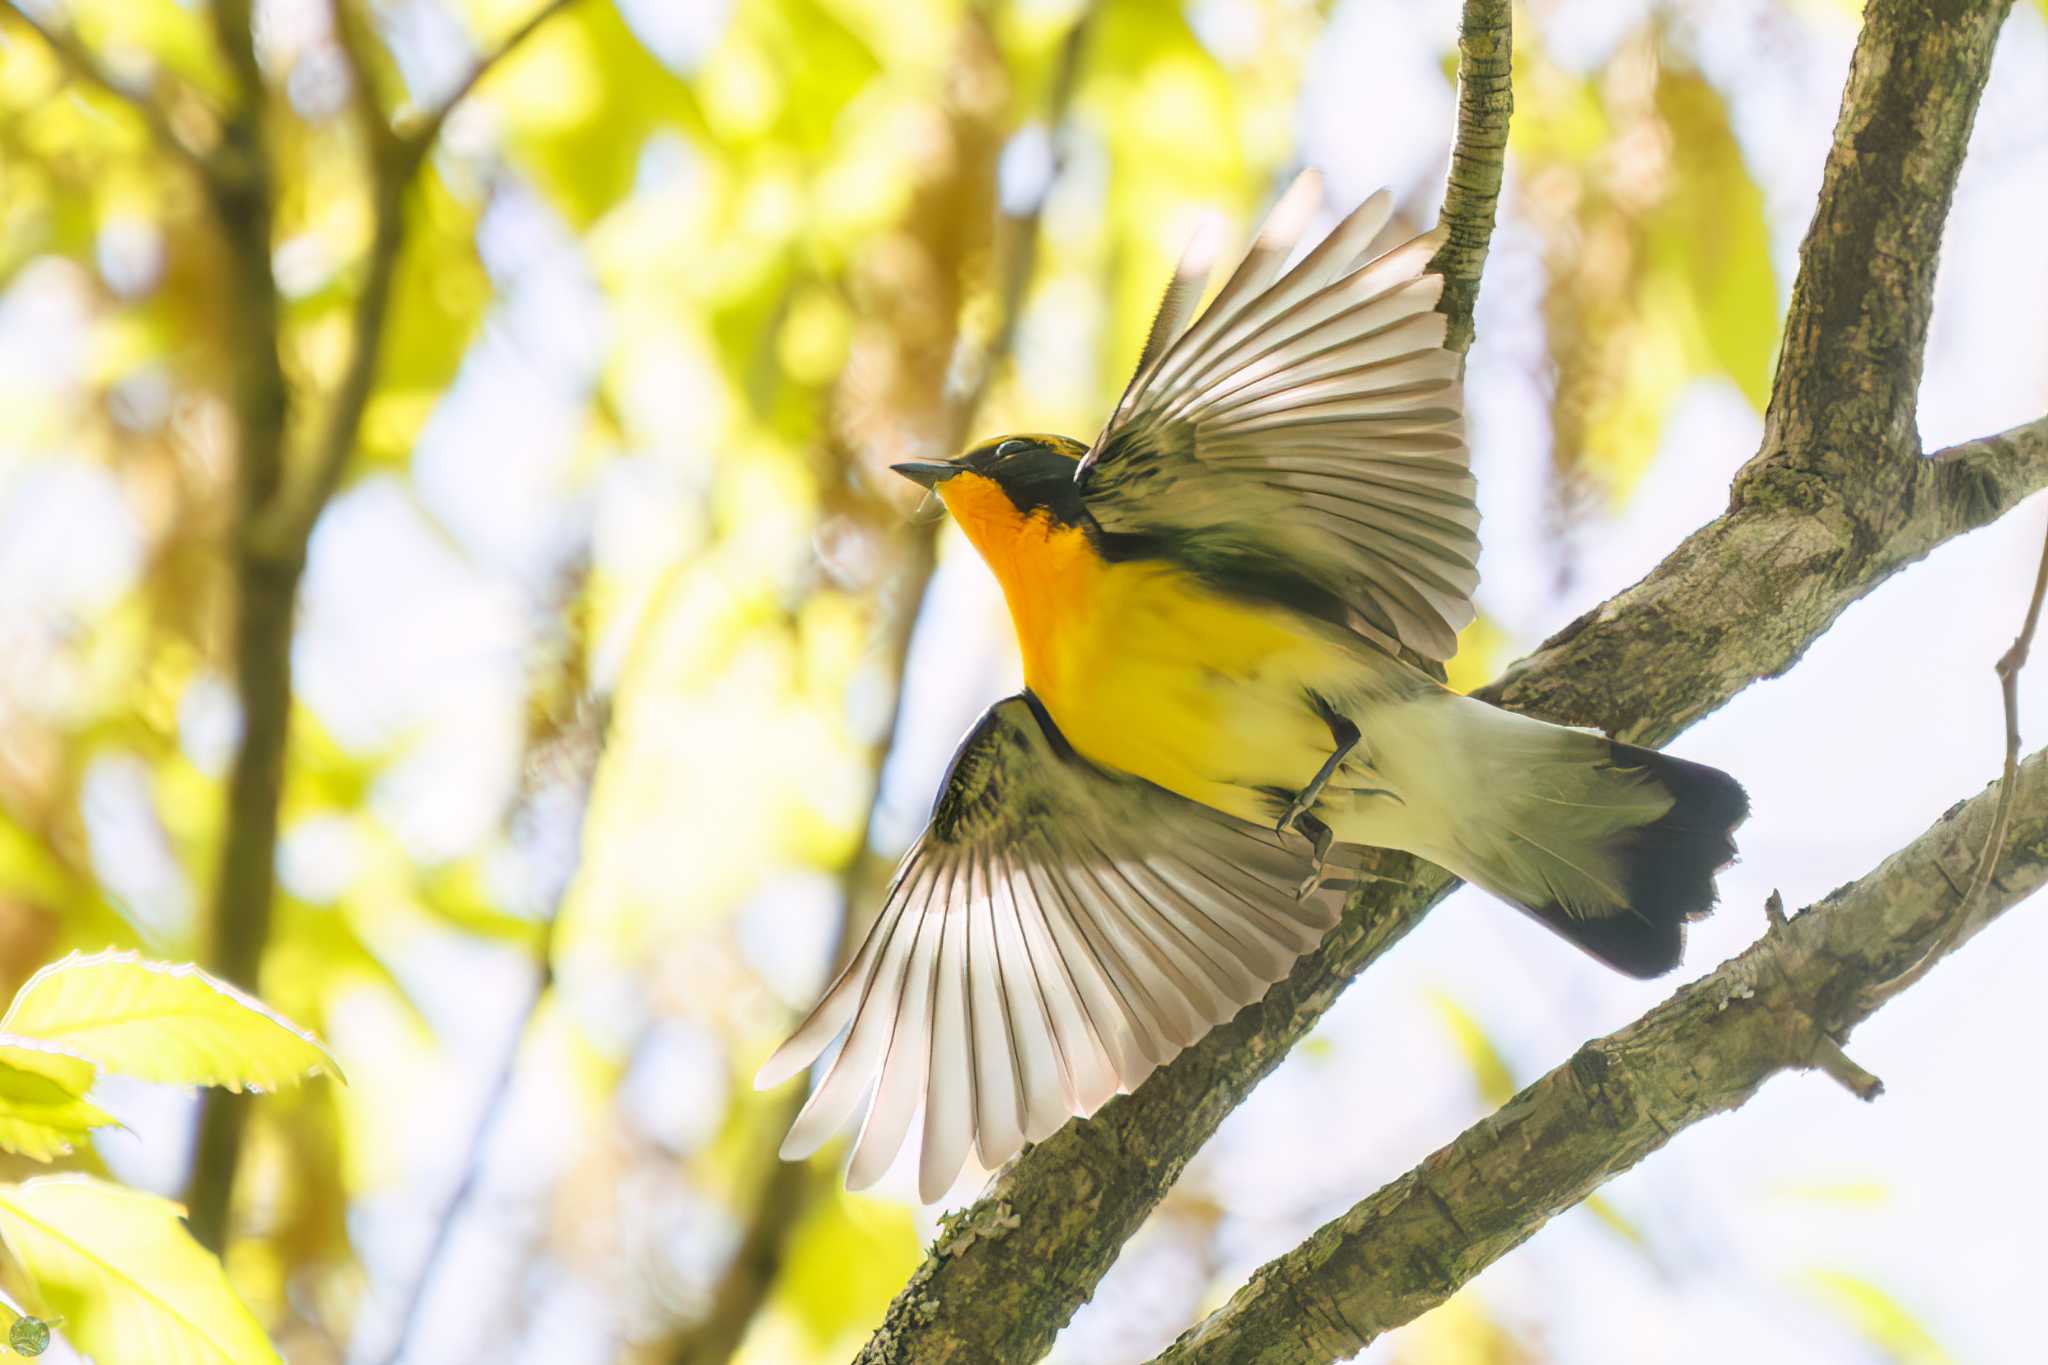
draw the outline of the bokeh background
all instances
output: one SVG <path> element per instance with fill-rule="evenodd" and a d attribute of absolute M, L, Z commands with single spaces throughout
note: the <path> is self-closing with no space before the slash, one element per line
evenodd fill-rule
<path fill-rule="evenodd" d="M 1454 0 L 580 0 L 459 106 L 409 203 L 393 326 L 347 483 L 316 526 L 302 598 L 268 998 L 330 1039 L 351 1079 L 262 1102 L 236 1205 L 229 1271 L 292 1362 L 701 1361 L 737 1311 L 749 1363 L 845 1359 L 915 1264 L 940 1210 L 918 1207 L 908 1171 L 861 1197 L 840 1192 L 831 1149 L 808 1169 L 773 1161 L 793 1097 L 748 1084 L 915 833 L 954 739 L 1019 673 L 998 593 L 956 532 L 923 516 L 884 467 L 1016 428 L 1092 436 L 1124 378 L 1170 262 L 1204 211 L 1248 224 L 1300 164 L 1327 170 L 1330 217 L 1387 184 L 1416 228 L 1434 220 L 1454 117 Z M 199 956 L 238 721 L 223 540 L 232 501 L 223 248 L 196 189 L 116 102 L 73 81 L 20 22 L 0 17 L 0 987 L 74 945 Z M 1486 579 L 1452 679 L 1468 687 L 1641 573 L 1724 504 L 1729 476 L 1756 447 L 1780 322 L 1859 20 L 1840 0 L 1540 0 L 1516 11 L 1516 118 L 1468 378 Z M 2035 1362 L 2048 1185 L 2041 1177 L 2040 993 L 2048 920 L 2023 908 L 1859 1032 L 1854 1053 L 1890 1086 L 1871 1108 L 1815 1076 L 1776 1080 L 1746 1110 L 1692 1130 L 1365 1358 L 1412 1363 Z M 1271 1257 L 1672 984 L 1623 981 L 1477 893 L 1460 893 L 1361 981 L 1198 1159 L 1057 1347 L 1064 1362 L 1142 1360 Z M 2036 501 L 1874 593 L 1783 679 L 1758 685 L 1674 746 L 1740 775 L 1756 805 L 1717 917 L 1694 933 L 1690 976 L 1759 934 L 1771 888 L 1796 907 L 1862 872 L 1996 772 L 2002 733 L 1992 663 L 2017 629 L 2048 509 Z M 2004 34 L 1946 238 L 1920 421 L 1929 449 L 2036 417 L 2048 406 L 2048 5 L 2021 0 Z M 312 404 L 342 364 L 369 226 L 362 145 L 327 0 L 263 0 L 257 29 L 285 192 L 275 243 L 288 375 Z M 374 0 L 366 9 L 406 97 L 432 106 L 533 0 Z M 218 78 L 200 0 L 37 0 L 130 80 Z M 184 1184 L 196 1109 L 189 1094 L 106 1083 L 126 1124 L 82 1159 L 165 1193 Z M 756 1305 L 733 1254 L 748 1241 L 786 1251 Z M 2026 729 L 2048 722 L 2048 668 L 2022 687 Z"/>

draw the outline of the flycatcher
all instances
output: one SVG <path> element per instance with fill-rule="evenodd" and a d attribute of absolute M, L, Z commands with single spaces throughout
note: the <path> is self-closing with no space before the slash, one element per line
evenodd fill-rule
<path fill-rule="evenodd" d="M 1549 724 L 1452 693 L 1409 659 L 1447 660 L 1474 614 L 1479 520 L 1463 427 L 1460 356 L 1444 347 L 1443 278 L 1429 271 L 1442 229 L 1373 255 L 1392 198 L 1375 194 L 1289 267 L 1322 189 L 1311 171 L 1285 193 L 1243 261 L 1192 323 L 1212 262 L 1198 239 L 1170 284 L 1129 385 L 1093 445 L 1054 435 L 1008 436 L 952 460 L 895 466 L 939 495 L 1001 584 L 1021 647 L 1026 690 L 991 707 L 959 746 L 923 836 L 903 859 L 875 924 L 815 1009 L 759 1073 L 758 1086 L 780 1084 L 847 1033 L 781 1148 L 791 1159 L 811 1153 L 871 1094 L 847 1178 L 863 1188 L 891 1164 L 921 1104 L 920 1194 L 935 1201 L 956 1178 L 971 1144 L 988 1169 L 1129 1088 L 1268 989 L 1335 924 L 1342 901 L 1324 869 L 1353 867 L 1367 846 L 1408 850 L 1523 910 L 1614 968 L 1650 977 L 1680 962 L 1685 921 L 1708 913 L 1748 798 L 1728 774 L 1578 729 Z"/>

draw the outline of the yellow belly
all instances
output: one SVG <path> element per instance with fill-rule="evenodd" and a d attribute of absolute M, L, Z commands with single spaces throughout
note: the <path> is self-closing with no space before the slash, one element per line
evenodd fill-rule
<path fill-rule="evenodd" d="M 1280 609 L 1255 606 L 1213 593 L 1185 574 L 1154 562 L 1101 565 L 1084 592 L 1062 597 L 1060 618 L 1025 638 L 1026 679 L 1078 753 L 1248 820 L 1271 820 L 1278 807 L 1260 788 L 1298 789 L 1308 782 L 1331 750 L 1331 735 L 1307 695 L 1340 691 L 1358 675 L 1358 659 L 1309 621 Z"/>

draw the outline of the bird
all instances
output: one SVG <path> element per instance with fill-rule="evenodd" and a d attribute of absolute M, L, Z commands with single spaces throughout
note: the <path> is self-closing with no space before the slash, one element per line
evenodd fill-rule
<path fill-rule="evenodd" d="M 1440 227 L 1380 252 L 1393 198 L 1377 192 L 1301 251 L 1324 194 L 1312 168 L 1283 193 L 1240 262 L 1197 315 L 1216 255 L 1214 233 L 1198 233 L 1174 272 L 1127 387 L 1092 444 L 1051 434 L 1006 435 L 954 457 L 892 466 L 937 495 L 1001 586 L 1022 657 L 1024 690 L 991 706 L 959 744 L 922 835 L 902 859 L 872 925 L 813 1009 L 755 1078 L 762 1089 L 787 1082 L 843 1037 L 781 1144 L 785 1159 L 808 1157 L 863 1108 L 845 1179 L 863 1189 L 890 1168 L 918 1119 L 918 1193 L 936 1203 L 973 1153 L 987 1170 L 1136 1084 L 1263 994 L 1324 938 L 1374 848 L 1411 852 L 1520 909 L 1614 969 L 1650 978 L 1680 963 L 1686 923 L 1710 912 L 1749 800 L 1734 777 L 1708 766 L 1498 708 L 1448 689 L 1428 667 L 1449 659 L 1475 613 L 1480 522 L 1463 421 L 1463 356 L 1446 345 Z"/>

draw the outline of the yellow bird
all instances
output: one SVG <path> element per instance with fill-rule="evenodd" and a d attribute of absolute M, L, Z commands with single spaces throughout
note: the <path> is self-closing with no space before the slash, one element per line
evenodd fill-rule
<path fill-rule="evenodd" d="M 951 461 L 895 466 L 940 497 L 1000 582 L 1021 645 L 1026 691 L 991 708 L 960 745 L 924 835 L 905 857 L 874 926 L 814 1010 L 756 1078 L 763 1087 L 786 1080 L 847 1033 L 782 1147 L 793 1158 L 818 1148 L 871 1093 L 847 1175 L 858 1189 L 889 1167 L 921 1104 L 920 1192 L 933 1201 L 953 1183 L 971 1145 L 988 1169 L 1145 1076 L 1267 990 L 1336 922 L 1341 900 L 1322 872 L 1373 846 L 1407 850 L 1508 901 L 1622 972 L 1655 976 L 1680 961 L 1684 923 L 1709 911 L 1748 799 L 1727 773 L 1460 697 L 1402 657 L 1447 660 L 1474 613 L 1479 520 L 1463 429 L 1460 356 L 1445 348 L 1436 231 L 1374 255 L 1392 200 L 1375 194 L 1289 267 L 1322 188 L 1310 171 L 1284 195 L 1241 264 L 1192 323 L 1210 263 L 1194 246 L 1170 285 L 1131 382 L 1093 446 L 1060 436 L 1008 436 Z"/>

